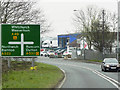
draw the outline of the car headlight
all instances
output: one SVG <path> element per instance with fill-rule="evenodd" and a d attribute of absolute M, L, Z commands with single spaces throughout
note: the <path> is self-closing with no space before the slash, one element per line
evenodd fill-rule
<path fill-rule="evenodd" d="M 120 64 L 118 64 L 117 67 L 120 67 Z"/>
<path fill-rule="evenodd" d="M 109 65 L 106 65 L 106 67 L 109 67 Z"/>

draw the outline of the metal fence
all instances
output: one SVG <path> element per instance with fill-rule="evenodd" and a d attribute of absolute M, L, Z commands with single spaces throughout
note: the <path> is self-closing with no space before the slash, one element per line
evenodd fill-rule
<path fill-rule="evenodd" d="M 83 50 L 85 49 L 81 50 L 81 54 L 79 55 L 77 55 L 77 59 L 84 60 L 103 60 L 103 58 L 116 58 L 116 53 L 106 54 L 103 55 L 101 52 L 90 50 Z M 72 55 L 72 59 L 76 59 L 76 52 L 77 51 L 73 50 Z"/>

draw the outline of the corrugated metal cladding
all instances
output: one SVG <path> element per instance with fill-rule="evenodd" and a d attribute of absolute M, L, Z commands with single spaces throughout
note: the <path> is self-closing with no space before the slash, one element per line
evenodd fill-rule
<path fill-rule="evenodd" d="M 78 35 L 81 35 L 79 34 L 68 34 L 64 35 L 58 35 L 58 46 L 61 48 L 66 48 L 67 43 L 69 42 L 69 44 L 76 40 Z"/>

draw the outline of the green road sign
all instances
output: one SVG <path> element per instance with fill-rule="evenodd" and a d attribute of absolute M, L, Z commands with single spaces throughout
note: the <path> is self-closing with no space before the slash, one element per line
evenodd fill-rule
<path fill-rule="evenodd" d="M 2 24 L 1 27 L 1 56 L 39 56 L 40 54 L 40 25 L 23 25 L 17 24 L 19 25 L 15 24 L 16 25 L 8 24 Z"/>

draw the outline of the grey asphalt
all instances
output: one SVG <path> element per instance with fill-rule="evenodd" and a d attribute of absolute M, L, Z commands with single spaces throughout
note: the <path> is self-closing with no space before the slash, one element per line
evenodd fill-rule
<path fill-rule="evenodd" d="M 82 67 L 87 67 L 98 71 L 118 81 L 118 73 L 116 72 L 102 72 L 100 68 L 100 65 L 96 64 L 86 63 L 74 60 L 65 60 L 62 58 L 53 58 L 43 57 L 39 57 L 37 60 L 37 62 L 45 63 L 55 65 L 64 70 L 66 74 L 66 79 L 62 87 L 63 88 L 116 88 L 115 86 L 106 80 L 96 74 L 89 70 L 82 68 L 80 67 L 84 66 Z"/>

